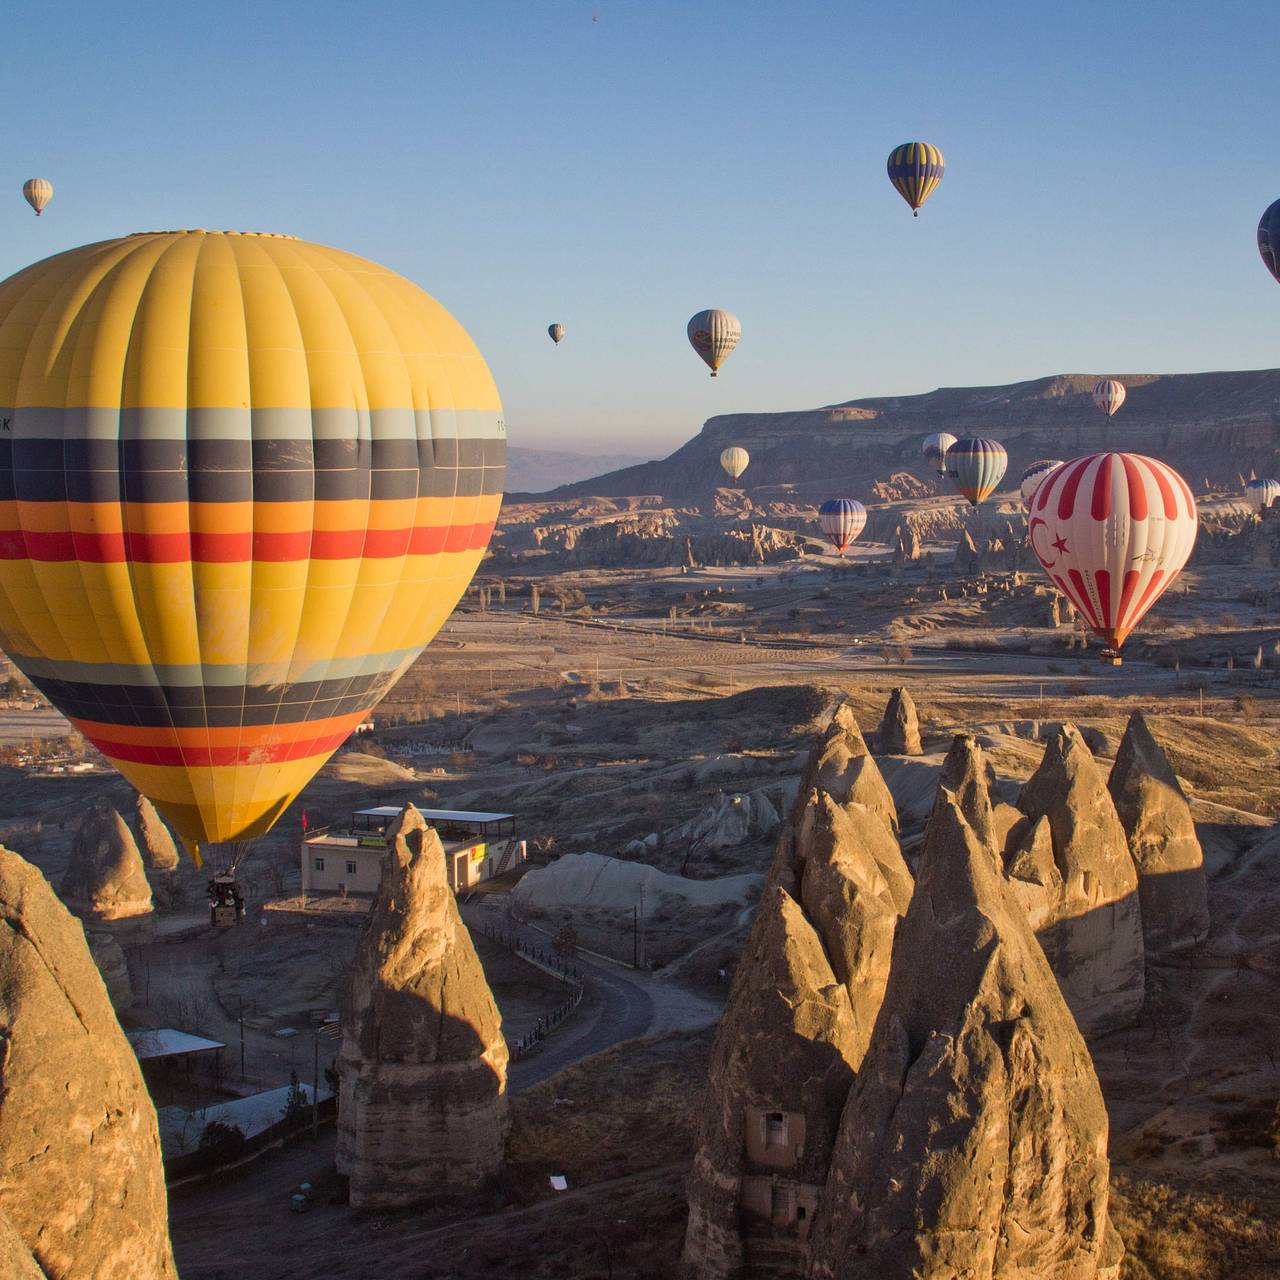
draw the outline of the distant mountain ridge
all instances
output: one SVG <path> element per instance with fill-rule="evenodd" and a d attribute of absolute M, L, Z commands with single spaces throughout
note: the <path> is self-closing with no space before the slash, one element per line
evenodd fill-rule
<path fill-rule="evenodd" d="M 512 494 L 540 492 L 553 486 L 560 486 L 642 463 L 647 460 L 634 454 L 616 454 L 596 455 L 567 451 L 509 447 L 507 451 L 507 469 L 506 490 Z"/>
<path fill-rule="evenodd" d="M 995 437 L 1009 450 L 1010 464 L 1001 490 L 1015 488 L 1023 469 L 1036 458 L 1067 458 L 1107 448 L 1150 454 L 1176 467 L 1194 487 L 1208 477 L 1216 483 L 1232 483 L 1237 474 L 1280 472 L 1280 369 L 1184 374 L 1064 374 L 999 386 L 944 388 L 920 395 L 870 398 L 796 412 L 722 415 L 708 419 L 698 435 L 664 459 L 631 466 L 558 487 L 541 496 L 553 499 L 598 495 L 612 498 L 654 493 L 678 502 L 703 499 L 728 480 L 718 466 L 719 453 L 730 444 L 743 445 L 752 457 L 741 483 L 747 491 L 789 484 L 803 497 L 836 494 L 866 498 L 873 484 L 902 469 L 928 479 L 934 476 L 919 452 L 923 438 L 936 431 Z M 1117 377 L 1127 386 L 1127 402 L 1108 420 L 1092 403 L 1092 388 L 1099 377 Z"/>

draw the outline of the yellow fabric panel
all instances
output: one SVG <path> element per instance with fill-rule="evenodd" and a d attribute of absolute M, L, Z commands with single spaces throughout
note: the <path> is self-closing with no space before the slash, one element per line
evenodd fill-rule
<path fill-rule="evenodd" d="M 452 408 L 500 411 L 498 393 L 481 355 L 457 321 L 439 303 L 392 271 L 339 250 L 282 237 L 195 232 L 147 233 L 75 249 L 37 264 L 0 285 L 0 403 L 30 406 L 254 408 Z"/>

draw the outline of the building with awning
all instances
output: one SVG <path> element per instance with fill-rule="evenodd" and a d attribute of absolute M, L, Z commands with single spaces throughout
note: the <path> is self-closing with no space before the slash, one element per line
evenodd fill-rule
<path fill-rule="evenodd" d="M 372 896 L 377 891 L 388 846 L 387 833 L 402 811 L 400 806 L 384 805 L 353 811 L 348 822 L 323 828 L 307 835 L 302 844 L 301 868 L 303 896 Z M 455 892 L 462 892 L 519 866 L 525 857 L 525 844 L 517 838 L 515 817 L 512 813 L 445 809 L 419 809 L 422 818 L 438 833 L 445 853 L 447 878 Z"/>

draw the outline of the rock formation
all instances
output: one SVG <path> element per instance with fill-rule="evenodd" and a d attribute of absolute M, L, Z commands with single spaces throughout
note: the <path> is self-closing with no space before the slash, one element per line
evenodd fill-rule
<path fill-rule="evenodd" d="M 99 798 L 94 803 L 75 836 L 68 868 L 59 886 L 59 893 L 73 911 L 95 921 L 112 922 L 144 915 L 152 911 L 152 895 L 140 855 L 132 834 L 120 815 L 105 799 Z"/>
<path fill-rule="evenodd" d="M 0 1219 L 5 1217 L 48 1277 L 134 1277 L 161 1280 L 177 1276 L 167 1233 L 167 1208 L 156 1117 L 134 1053 L 119 1026 L 79 924 L 60 903 L 40 873 L 16 855 L 0 847 L 0 1147 Z M 0 1256 L 10 1259 L 0 1234 Z M 23 1275 L 17 1259 L 12 1274 Z"/>
<path fill-rule="evenodd" d="M 869 808 L 896 833 L 898 829 L 898 818 L 893 798 L 868 749 L 852 710 L 847 703 L 841 703 L 835 711 L 831 724 L 811 754 L 802 778 L 798 795 L 800 802 L 806 802 L 810 792 L 815 789 L 827 792 L 840 804 L 857 803 Z"/>
<path fill-rule="evenodd" d="M 1107 783 L 1137 868 L 1142 921 L 1147 955 L 1156 957 L 1201 941 L 1209 934 L 1209 917 L 1203 855 L 1187 799 L 1169 762 L 1153 738 L 1141 712 L 1135 711 L 1131 716 Z"/>
<path fill-rule="evenodd" d="M 914 702 L 908 690 L 900 687 L 893 689 L 876 737 L 877 750 L 882 754 L 919 755 L 923 753 L 920 735 L 918 718 Z"/>
<path fill-rule="evenodd" d="M 779 840 L 778 851 L 715 1039 L 703 1129 L 688 1187 L 690 1210 L 684 1257 L 686 1275 L 696 1280 L 727 1280 L 743 1272 L 760 1277 L 802 1277 L 807 1265 L 807 1237 L 827 1171 L 840 1110 L 871 1034 L 888 974 L 894 929 L 911 896 L 912 883 L 890 823 L 896 815 L 848 706 L 841 706 L 810 757 L 798 803 Z M 849 799 L 856 792 L 874 804 Z"/>
<path fill-rule="evenodd" d="M 780 824 L 780 816 L 765 790 L 758 789 L 752 792 L 723 794 L 687 822 L 666 833 L 665 842 L 668 846 L 689 845 L 702 852 L 730 848 L 741 844 L 752 838 L 773 836 Z"/>
<path fill-rule="evenodd" d="M 135 794 L 130 807 L 128 821 L 144 865 L 156 909 L 171 909 L 203 901 L 207 879 L 188 858 L 183 857 L 172 834 L 149 800 L 140 794 Z"/>
<path fill-rule="evenodd" d="M 337 1166 L 350 1180 L 350 1203 L 357 1208 L 389 1208 L 419 1203 L 439 1195 L 475 1189 L 500 1169 L 507 1125 L 506 1074 L 508 1055 L 497 1008 L 446 878 L 445 855 L 438 836 L 410 804 L 389 831 L 389 849 L 378 894 L 357 946 L 342 1015 Z"/>
<path fill-rule="evenodd" d="M 1126 835 L 1098 766 L 1076 728 L 1066 723 L 1049 740 L 1040 767 L 1022 787 L 1017 804 L 1032 826 L 1047 817 L 1059 883 L 1045 887 L 1057 897 L 1045 902 L 1040 939 L 1068 1003 L 1086 1037 L 1131 1024 L 1140 1012 L 1144 995 L 1144 948 L 1137 873 Z"/>
<path fill-rule="evenodd" d="M 133 993 L 127 959 L 119 942 L 111 930 L 86 928 L 85 933 L 90 954 L 98 970 L 114 1009 L 118 1012 L 128 1009 L 133 1003 Z"/>
<path fill-rule="evenodd" d="M 1094 1279 L 1117 1276 L 1122 1248 L 1108 1217 L 1107 1113 L 1088 1052 L 1027 922 L 999 874 L 997 849 L 983 842 L 965 818 L 958 798 L 943 789 L 930 822 L 918 888 L 895 943 L 891 975 L 871 1042 L 844 1109 L 826 1188 L 810 1242 L 812 1276 L 820 1280 L 954 1280 Z"/>
<path fill-rule="evenodd" d="M 980 572 L 981 564 L 981 557 L 975 542 L 967 528 L 961 532 L 957 545 L 954 564 L 956 573 L 962 575 L 970 575 Z"/>

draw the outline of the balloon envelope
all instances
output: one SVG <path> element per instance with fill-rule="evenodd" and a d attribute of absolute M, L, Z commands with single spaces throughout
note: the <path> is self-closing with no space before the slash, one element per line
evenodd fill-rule
<path fill-rule="evenodd" d="M 548 326 L 548 333 L 553 342 L 557 345 L 561 342 L 565 335 L 566 330 L 564 325 L 559 323 L 554 323 Z"/>
<path fill-rule="evenodd" d="M 1072 601 L 1094 633 L 1116 649 L 1182 569 L 1193 548 L 1197 531 L 1197 511 L 1192 493 L 1180 475 L 1161 461 L 1137 454 L 1105 452 L 1075 459 L 1060 466 L 1035 490 L 1029 522 L 1030 544 L 1050 580 Z"/>
<path fill-rule="evenodd" d="M 1249 480 L 1245 486 L 1245 497 L 1251 509 L 1258 514 L 1263 510 L 1272 506 L 1280 496 L 1280 480 L 1271 478 Z"/>
<path fill-rule="evenodd" d="M 951 478 L 956 489 L 975 506 L 995 491 L 1007 467 L 1007 452 L 999 442 L 988 438 L 960 438 L 948 449 L 946 455 L 947 475 Z"/>
<path fill-rule="evenodd" d="M 939 475 L 946 475 L 946 465 L 945 460 L 948 449 L 956 443 L 956 437 L 949 433 L 943 432 L 930 435 L 923 442 L 922 451 L 927 460 L 933 465 Z"/>
<path fill-rule="evenodd" d="M 855 500 L 841 498 L 826 501 L 819 507 L 819 519 L 822 528 L 833 548 L 842 555 L 850 544 L 861 533 L 867 522 L 866 506 Z"/>
<path fill-rule="evenodd" d="M 1103 379 L 1096 383 L 1093 390 L 1093 400 L 1096 406 L 1104 412 L 1108 417 L 1113 416 L 1125 401 L 1127 392 L 1124 384 L 1115 379 Z"/>
<path fill-rule="evenodd" d="M 717 372 L 723 363 L 736 347 L 741 337 L 741 326 L 736 316 L 724 310 L 712 309 L 698 312 L 689 321 L 687 327 L 688 340 L 701 359 L 710 367 L 712 377 L 717 376 Z"/>
<path fill-rule="evenodd" d="M 945 162 L 940 149 L 926 142 L 912 142 L 893 148 L 887 163 L 887 171 L 891 183 L 916 214 L 940 183 L 945 169 Z"/>
<path fill-rule="evenodd" d="M 1061 460 L 1039 460 L 1034 462 L 1023 472 L 1020 482 L 1020 491 L 1024 506 L 1029 509 L 1036 488 L 1050 473 L 1063 464 Z"/>
<path fill-rule="evenodd" d="M 52 185 L 48 180 L 40 178 L 32 178 L 25 182 L 23 188 L 24 197 L 35 212 L 38 217 L 53 197 L 53 189 Z"/>
<path fill-rule="evenodd" d="M 1257 231 L 1258 248 L 1267 269 L 1276 280 L 1280 282 L 1280 199 L 1270 205 L 1261 218 Z"/>
<path fill-rule="evenodd" d="M 735 482 L 749 465 L 750 457 L 746 449 L 738 446 L 732 446 L 721 452 L 720 459 L 720 464 L 723 469 Z"/>
<path fill-rule="evenodd" d="M 345 252 L 283 236 L 157 231 L 92 244 L 43 260 L 0 283 L 0 402 L 9 421 L 0 443 L 0 644 L 36 687 L 192 842 L 241 840 L 263 833 L 421 652 L 462 595 L 487 545 L 500 504 L 505 462 L 505 429 L 497 390 L 481 355 L 457 321 L 420 288 L 383 267 Z"/>

